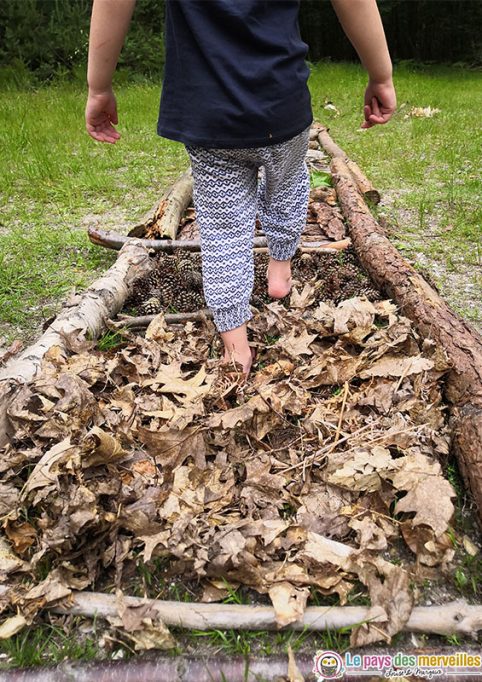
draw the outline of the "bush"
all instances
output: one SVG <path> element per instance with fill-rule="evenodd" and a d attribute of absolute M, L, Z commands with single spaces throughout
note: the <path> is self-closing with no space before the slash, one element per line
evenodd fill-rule
<path fill-rule="evenodd" d="M 85 68 L 88 49 L 88 37 L 92 0 L 0 0 L 0 84 L 25 86 L 58 78 L 76 78 Z M 480 29 L 482 18 L 482 2 L 478 0 L 440 0 L 436 2 L 429 0 L 377 0 L 384 25 L 390 52 L 394 61 L 414 59 L 418 61 L 463 62 L 476 66 L 482 64 Z M 119 62 L 119 66 L 138 76 L 161 78 L 164 60 L 163 40 L 164 0 L 137 0 L 133 21 Z M 356 52 L 343 32 L 329 0 L 303 0 L 301 4 L 300 27 L 303 38 L 310 45 L 309 60 L 314 61 L 327 58 L 359 61 Z"/>
<path fill-rule="evenodd" d="M 89 28 L 92 0 L 8 0 L 0 3 L 0 83 L 26 85 L 32 82 L 43 82 L 54 78 L 77 77 L 87 62 Z M 163 66 L 164 56 L 162 44 L 163 4 L 160 0 L 137 0 L 133 21 L 119 62 L 120 66 L 149 77 L 161 75 Z M 26 78 L 26 71 L 33 73 L 33 79 Z"/>

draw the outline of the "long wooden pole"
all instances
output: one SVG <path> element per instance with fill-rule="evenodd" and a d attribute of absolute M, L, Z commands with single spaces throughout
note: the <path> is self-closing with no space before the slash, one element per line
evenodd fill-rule
<path fill-rule="evenodd" d="M 217 629 L 260 630 L 280 630 L 274 608 L 267 606 L 260 606 L 214 603 L 193 603 L 157 600 L 148 600 L 136 597 L 123 596 L 123 603 L 128 607 L 138 607 L 147 603 L 167 626 L 204 630 Z M 431 633 L 443 635 L 463 634 L 474 635 L 482 629 L 482 605 L 468 605 L 465 601 L 454 601 L 443 605 L 426 607 L 414 607 L 409 619 L 403 628 L 403 631 Z M 306 608 L 302 619 L 289 625 L 289 629 L 319 631 L 357 625 L 367 620 L 368 606 L 314 606 Z M 75 592 L 69 597 L 71 605 L 57 605 L 51 609 L 57 613 L 88 616 L 113 617 L 118 616 L 118 604 L 115 595 L 86 592 Z"/>
<path fill-rule="evenodd" d="M 478 521 L 482 528 L 482 338 L 474 328 L 449 307 L 441 297 L 396 249 L 373 216 L 360 193 L 344 160 L 335 156 L 330 163 L 338 197 L 358 259 L 379 289 L 392 298 L 399 306 L 402 313 L 411 319 L 423 337 L 437 342 L 445 351 L 452 366 L 444 383 L 444 398 L 449 403 L 452 448 L 458 460 L 462 476 L 475 501 Z"/>
<path fill-rule="evenodd" d="M 164 252 L 171 253 L 178 249 L 195 252 L 199 252 L 201 248 L 198 240 L 153 239 L 143 239 L 136 239 L 147 249 Z M 118 250 L 134 238 L 112 231 L 106 231 L 92 226 L 88 228 L 88 235 L 91 242 L 109 249 Z M 327 252 L 336 252 L 347 248 L 351 243 L 349 239 L 345 239 L 336 241 L 325 240 L 305 241 L 300 242 L 300 249 L 307 252 L 310 250 L 323 250 Z M 266 237 L 255 237 L 253 240 L 253 248 L 258 249 L 267 247 L 267 241 Z"/>

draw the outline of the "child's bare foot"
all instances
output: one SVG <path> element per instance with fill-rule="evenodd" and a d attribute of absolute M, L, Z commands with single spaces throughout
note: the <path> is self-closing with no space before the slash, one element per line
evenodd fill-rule
<path fill-rule="evenodd" d="M 290 293 L 292 284 L 291 273 L 291 260 L 286 260 L 282 261 L 276 260 L 270 257 L 267 273 L 268 283 L 268 294 L 270 297 L 278 299 L 283 298 Z"/>
<path fill-rule="evenodd" d="M 248 350 L 239 351 L 235 350 L 225 350 L 222 363 L 228 370 L 231 366 L 235 370 L 238 363 L 242 366 L 244 374 L 248 375 L 251 369 L 253 358 L 253 353 L 250 347 L 248 345 Z"/>
<path fill-rule="evenodd" d="M 244 324 L 239 327 L 221 333 L 225 348 L 222 364 L 226 366 L 226 370 L 231 366 L 235 371 L 237 362 L 242 366 L 243 373 L 247 376 L 250 372 L 253 360 L 253 353 L 251 348 L 248 343 L 246 325 Z"/>

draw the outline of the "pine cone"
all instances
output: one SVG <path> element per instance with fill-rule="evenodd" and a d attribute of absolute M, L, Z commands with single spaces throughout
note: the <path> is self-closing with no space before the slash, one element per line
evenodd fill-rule
<path fill-rule="evenodd" d="M 140 307 L 141 314 L 155 314 L 160 313 L 162 309 L 160 300 L 156 297 L 151 297 L 144 302 Z"/>

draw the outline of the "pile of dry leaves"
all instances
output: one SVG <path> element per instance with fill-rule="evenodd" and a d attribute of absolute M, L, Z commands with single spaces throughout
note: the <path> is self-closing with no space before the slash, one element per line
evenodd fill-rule
<path fill-rule="evenodd" d="M 404 626 L 414 603 L 411 587 L 425 571 L 447 567 L 454 554 L 449 536 L 455 490 L 443 476 L 441 464 L 448 453 L 449 439 L 439 381 L 449 367 L 440 348 L 418 336 L 409 319 L 400 315 L 392 302 L 355 297 L 337 304 L 315 303 L 313 288 L 307 284 L 302 291 L 293 291 L 289 312 L 277 301 L 267 306 L 250 321 L 250 333 L 259 355 L 247 386 L 237 390 L 219 381 L 216 332 L 211 321 L 188 323 L 178 329 L 166 327 L 162 313 L 155 318 L 144 336 L 127 333 L 119 348 L 103 354 L 92 343 L 71 338 L 67 353 L 54 346 L 46 355 L 41 376 L 20 390 L 8 412 L 16 428 L 15 440 L 0 453 L 0 513 L 4 525 L 0 541 L 0 571 L 6 588 L 0 595 L 0 605 L 11 631 L 33 620 L 40 609 L 68 596 L 72 590 L 95 589 L 106 575 L 121 590 L 127 567 L 141 553 L 145 563 L 158 556 L 169 558 L 172 573 L 200 583 L 205 601 L 224 598 L 226 583 L 246 586 L 271 598 L 281 627 L 301 617 L 312 589 L 326 595 L 336 593 L 342 606 L 354 585 L 365 584 L 376 623 L 359 625 L 352 632 L 352 646 L 387 640 Z M 397 546 L 408 546 L 409 560 L 399 558 Z"/>

